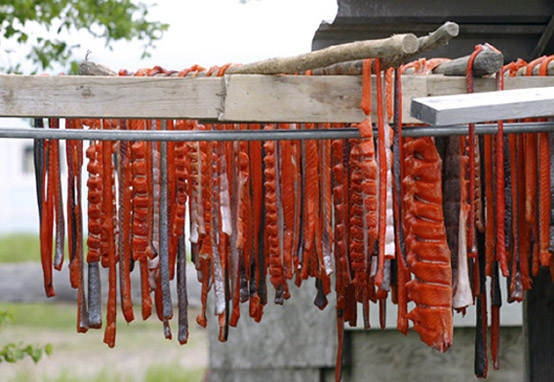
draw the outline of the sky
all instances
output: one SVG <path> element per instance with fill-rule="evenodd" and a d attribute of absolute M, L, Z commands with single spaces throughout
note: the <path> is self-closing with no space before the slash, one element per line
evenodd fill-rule
<path fill-rule="evenodd" d="M 141 61 L 142 46 L 139 41 L 123 41 L 113 44 L 113 50 L 107 49 L 102 40 L 96 39 L 84 32 L 80 33 L 72 32 L 62 36 L 70 43 L 78 43 L 82 46 L 74 52 L 77 59 L 84 58 L 88 49 L 92 52 L 88 59 L 114 68 L 134 71 L 140 67 L 151 67 L 159 65 L 167 69 L 179 70 L 197 64 L 207 67 L 231 62 L 236 63 L 246 63 L 273 57 L 294 55 L 310 51 L 312 38 L 322 20 L 333 20 L 337 10 L 336 0 L 248 0 L 245 4 L 238 0 L 183 0 L 140 0 L 149 5 L 149 19 L 169 24 L 169 29 L 151 52 L 153 57 Z M 14 43 L 11 47 L 15 53 L 9 59 L 24 61 L 24 52 Z M 42 29 L 37 25 L 27 25 L 27 30 L 37 33 Z M 29 72 L 33 68 L 25 64 L 25 72 Z M 52 71 L 56 74 L 65 68 L 57 68 Z"/>

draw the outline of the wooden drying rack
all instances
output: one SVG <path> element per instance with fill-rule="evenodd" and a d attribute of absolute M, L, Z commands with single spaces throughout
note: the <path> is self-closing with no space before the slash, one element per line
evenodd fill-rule
<path fill-rule="evenodd" d="M 361 76 L 296 76 L 232 75 L 216 78 L 87 77 L 77 76 L 44 77 L 0 75 L 0 117 L 118 118 L 125 119 L 196 119 L 217 123 L 246 122 L 343 122 L 354 123 L 362 121 L 364 116 L 359 107 L 361 98 Z M 542 270 L 533 287 L 527 294 L 523 304 L 524 320 L 525 376 L 528 381 L 548 380 L 553 376 L 554 340 L 554 287 L 547 272 Z M 402 80 L 403 123 L 419 123 L 420 121 L 410 116 L 409 110 L 412 98 L 466 93 L 466 79 L 461 77 L 403 75 Z M 505 89 L 519 89 L 554 86 L 554 77 L 512 77 L 505 80 Z M 33 135 L 37 133 L 51 134 L 61 139 L 70 130 L 29 129 L 0 129 L 0 138 L 49 138 Z M 452 134 L 452 127 L 442 127 L 413 128 L 413 130 L 427 130 L 423 135 L 463 134 L 467 131 L 462 127 Z M 475 78 L 475 92 L 491 91 L 495 89 L 495 78 Z M 190 133 L 222 133 L 218 132 L 173 132 L 182 136 L 163 137 L 158 140 L 201 139 L 201 135 L 194 137 Z M 355 138 L 359 136 L 356 129 L 345 129 L 325 138 Z M 309 139 L 314 130 L 282 133 L 290 134 L 287 139 Z M 554 131 L 554 124 L 534 124 L 529 131 Z M 98 131 L 82 131 L 92 139 L 98 139 L 92 134 L 111 133 Z M 479 126 L 490 133 L 495 133 L 494 126 Z M 112 135 L 104 139 L 138 139 Z M 157 133 L 153 131 L 143 131 L 138 134 Z M 512 132 L 521 132 L 521 127 L 516 127 Z M 212 135 L 209 140 L 223 139 Z M 510 132 L 508 123 L 505 132 Z M 76 136 L 71 139 L 86 139 Z M 122 131 L 113 133 L 133 133 Z"/>
<path fill-rule="evenodd" d="M 238 74 L 229 74 L 221 77 L 187 78 L 88 76 L 34 76 L 0 75 L 0 117 L 21 117 L 145 119 L 193 119 L 213 123 L 357 123 L 366 118 L 360 108 L 362 90 L 362 78 L 358 75 L 331 75 L 301 76 Z M 547 272 L 542 271 L 524 300 L 524 332 L 526 368 L 525 372 L 526 380 L 554 380 L 554 325 L 554 287 Z M 226 139 L 219 132 L 91 131 L 77 132 L 84 135 L 69 137 L 70 130 L 30 129 L 5 129 L 0 129 L 0 138 L 28 138 L 138 140 L 126 133 L 142 134 L 142 138 L 152 140 L 211 140 Z M 466 93 L 466 79 L 462 77 L 402 75 L 402 112 L 404 125 L 422 122 L 410 116 L 411 101 L 415 98 Z M 541 87 L 554 87 L 554 76 L 541 77 L 511 77 L 505 79 L 505 89 L 521 89 Z M 426 135 L 442 135 L 465 134 L 465 127 L 448 127 L 433 126 L 412 129 Z M 475 92 L 494 91 L 496 87 L 495 78 L 475 78 Z M 284 139 L 313 139 L 318 130 L 282 132 Z M 355 138 L 359 136 L 356 129 L 335 129 L 334 134 L 314 138 Z M 528 126 L 530 131 L 554 131 L 554 124 L 542 123 Z M 494 125 L 478 126 L 477 132 L 495 133 Z M 271 138 L 258 132 L 247 132 L 249 134 L 260 134 L 254 139 L 282 139 L 275 135 Z M 522 132 L 521 124 L 511 129 L 507 123 L 505 132 Z M 372 91 L 376 89 L 374 77 Z"/>

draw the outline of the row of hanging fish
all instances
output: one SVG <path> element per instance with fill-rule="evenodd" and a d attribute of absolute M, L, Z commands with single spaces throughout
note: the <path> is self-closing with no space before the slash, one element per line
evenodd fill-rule
<path fill-rule="evenodd" d="M 67 233 L 71 285 L 78 290 L 78 332 L 102 326 L 99 266 L 109 268 L 105 342 L 111 347 L 115 345 L 117 288 L 125 321 L 134 320 L 130 273 L 137 267 L 141 277 L 142 319 L 150 317 L 153 306 L 168 339 L 172 337 L 169 321 L 174 314 L 169 285 L 177 278 L 178 341 L 186 344 L 188 336 L 186 280 L 186 252 L 188 247 L 202 287 L 202 311 L 195 321 L 205 327 L 208 319 L 207 294 L 213 289 L 213 313 L 220 326 L 219 340 L 226 341 L 229 326 L 238 325 L 241 303 L 249 303 L 249 316 L 260 322 L 265 305 L 271 300 L 282 305 L 290 296 L 290 289 L 311 277 L 316 280 L 315 305 L 323 310 L 334 283 L 339 341 L 336 378 L 340 379 L 344 322 L 357 326 L 357 310 L 361 308 L 364 327 L 369 328 L 369 306 L 375 302 L 380 310 L 380 325 L 384 328 L 387 296 L 398 305 L 398 329 L 406 334 L 410 323 L 426 344 L 444 352 L 452 345 L 452 311 L 464 312 L 469 305 L 477 305 L 475 375 L 487 376 L 486 334 L 488 319 L 485 277 L 491 277 L 491 348 L 494 368 L 498 368 L 500 289 L 500 272 L 509 282 L 508 301 L 520 301 L 541 266 L 552 267 L 551 168 L 550 136 L 545 133 L 504 136 L 501 122 L 498 135 L 477 137 L 472 125 L 469 136 L 441 138 L 402 138 L 401 74 L 404 69 L 424 76 L 445 59 L 422 60 L 381 72 L 379 59 L 363 62 L 363 94 L 361 107 L 368 117 L 357 126 L 361 139 L 343 140 L 200 142 L 161 142 L 91 141 L 86 151 L 81 140 L 66 141 L 67 202 L 62 201 L 58 140 L 35 140 L 35 163 L 40 222 L 41 250 L 46 296 L 53 296 L 52 267 L 59 270 L 64 260 L 64 241 Z M 80 120 L 66 120 L 66 129 L 173 130 L 219 130 L 326 129 L 345 125 L 313 124 L 203 124 L 190 120 Z M 504 76 L 540 67 L 539 74 L 545 76 L 550 56 L 528 63 L 520 61 L 505 66 L 497 76 L 498 90 L 502 89 Z M 159 67 L 139 71 L 134 75 L 223 75 L 226 67 L 206 69 L 196 66 L 180 72 L 168 72 Z M 472 63 L 477 53 L 491 46 L 478 46 L 468 65 L 468 92 L 472 92 Z M 88 190 L 81 190 L 82 166 L 86 165 Z M 371 100 L 371 71 L 376 79 L 376 100 Z M 378 121 L 370 121 L 371 108 L 377 108 Z M 58 120 L 50 119 L 48 128 L 58 128 Z M 83 225 L 83 209 L 88 213 L 88 226 Z M 44 119 L 36 119 L 36 127 L 43 128 Z M 416 305 L 408 312 L 408 301 Z"/>

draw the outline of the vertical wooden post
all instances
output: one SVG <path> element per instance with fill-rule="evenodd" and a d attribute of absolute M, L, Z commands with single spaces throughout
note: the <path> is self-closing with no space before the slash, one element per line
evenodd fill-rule
<path fill-rule="evenodd" d="M 543 267 L 538 276 L 534 279 L 532 288 L 526 292 L 523 308 L 523 323 L 525 350 L 525 381 L 531 382 L 540 381 L 554 381 L 554 285 L 549 270 Z"/>

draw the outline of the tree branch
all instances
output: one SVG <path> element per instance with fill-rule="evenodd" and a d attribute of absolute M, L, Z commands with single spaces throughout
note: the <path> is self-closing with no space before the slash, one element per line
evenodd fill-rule
<path fill-rule="evenodd" d="M 226 74 L 268 74 L 291 73 L 302 73 L 307 70 L 331 65 L 340 62 L 368 58 L 384 58 L 401 57 L 415 53 L 419 46 L 416 36 L 412 34 L 400 34 L 385 39 L 375 40 L 368 40 L 333 46 L 317 51 L 303 54 L 295 57 L 275 58 L 244 65 L 231 67 L 227 69 Z"/>
<path fill-rule="evenodd" d="M 391 67 L 397 67 L 424 52 L 432 50 L 447 44 L 453 38 L 459 34 L 459 25 L 453 22 L 445 22 L 443 25 L 434 31 L 430 32 L 427 36 L 418 37 L 418 50 L 409 54 L 398 55 L 384 58 L 381 67 L 385 69 Z M 360 75 L 362 72 L 363 59 L 358 60 L 341 62 L 330 66 L 322 67 L 313 70 L 313 74 L 322 75 Z M 363 57 L 367 59 L 372 57 Z"/>

